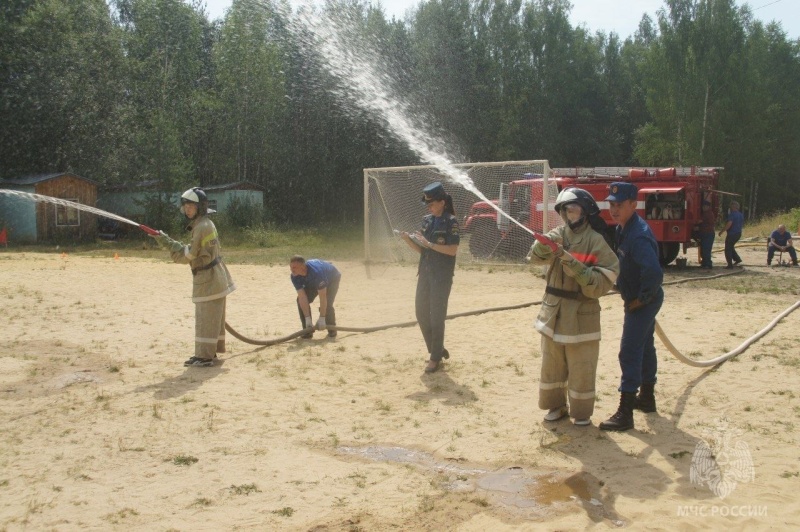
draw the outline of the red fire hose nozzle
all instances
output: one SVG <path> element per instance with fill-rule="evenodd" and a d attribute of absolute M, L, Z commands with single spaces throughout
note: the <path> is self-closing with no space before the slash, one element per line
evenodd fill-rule
<path fill-rule="evenodd" d="M 552 240 L 545 236 L 538 233 L 533 233 L 534 238 L 538 241 L 548 246 L 555 253 L 558 249 L 558 244 Z"/>
<path fill-rule="evenodd" d="M 160 234 L 160 232 L 159 231 L 142 224 L 139 224 L 139 226 L 137 226 L 148 234 L 152 236 L 156 236 Z"/>

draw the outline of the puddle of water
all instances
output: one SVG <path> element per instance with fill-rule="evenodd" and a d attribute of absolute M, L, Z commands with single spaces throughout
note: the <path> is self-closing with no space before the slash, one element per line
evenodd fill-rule
<path fill-rule="evenodd" d="M 52 388 L 61 389 L 65 388 L 74 384 L 88 382 L 100 382 L 100 379 L 96 376 L 92 374 L 87 370 L 76 372 L 60 375 L 50 380 L 49 384 Z"/>
<path fill-rule="evenodd" d="M 568 511 L 577 504 L 594 517 L 606 518 L 615 526 L 624 526 L 624 521 L 619 519 L 604 507 L 599 493 L 601 484 L 597 478 L 585 471 L 574 473 L 555 471 L 528 471 L 521 467 L 513 467 L 492 471 L 463 464 L 441 461 L 429 453 L 400 447 L 382 446 L 348 447 L 338 447 L 340 453 L 371 461 L 408 464 L 440 474 L 448 474 L 456 476 L 442 486 L 446 490 L 454 492 L 465 492 L 478 491 L 483 492 L 496 503 L 508 508 L 516 508 L 540 517 L 558 511 Z"/>
<path fill-rule="evenodd" d="M 565 478 L 559 478 L 554 474 L 546 475 L 539 478 L 537 482 L 530 487 L 529 492 L 533 498 L 546 504 L 552 504 L 558 502 L 565 502 L 578 499 L 589 502 L 592 498 L 589 489 L 589 485 L 585 476 L 589 476 L 588 473 L 578 473 Z"/>

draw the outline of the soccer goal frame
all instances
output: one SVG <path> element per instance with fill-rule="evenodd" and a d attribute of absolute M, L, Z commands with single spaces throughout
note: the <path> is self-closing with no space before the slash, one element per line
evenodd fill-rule
<path fill-rule="evenodd" d="M 548 160 L 514 161 L 466 163 L 452 165 L 484 196 L 474 193 L 434 165 L 370 168 L 363 170 L 364 206 L 364 264 L 416 262 L 418 256 L 393 234 L 393 230 L 414 231 L 418 229 L 427 210 L 421 200 L 422 188 L 435 181 L 441 181 L 451 196 L 464 236 L 477 226 L 476 221 L 480 221 L 484 229 L 495 225 L 498 231 L 486 239 L 507 242 L 509 227 L 522 236 L 526 231 L 515 226 L 523 225 L 544 232 L 555 224 L 552 209 L 557 192 Z M 536 201 L 527 218 L 508 201 L 509 184 L 526 180 L 539 181 L 538 190 L 548 192 L 529 199 Z M 475 246 L 471 245 L 459 247 L 459 260 L 470 262 L 502 262 L 520 263 L 519 249 L 525 244 L 519 244 L 513 253 L 495 253 L 489 244 L 485 252 L 474 254 Z M 508 217 L 498 214 L 492 204 L 501 209 Z M 477 238 L 473 232 L 469 239 Z"/>

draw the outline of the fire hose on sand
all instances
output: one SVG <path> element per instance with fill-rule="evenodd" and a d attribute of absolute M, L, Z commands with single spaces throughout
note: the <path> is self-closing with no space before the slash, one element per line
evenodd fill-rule
<path fill-rule="evenodd" d="M 659 338 L 672 355 L 685 364 L 695 367 L 712 367 L 738 355 L 769 332 L 784 318 L 800 306 L 800 299 L 792 305 L 780 313 L 766 326 L 757 333 L 744 341 L 741 345 L 731 351 L 713 359 L 702 361 L 694 360 L 682 354 L 669 339 L 657 320 L 655 326 L 655 331 Z M 314 331 L 312 326 L 286 336 L 267 340 L 258 340 L 249 338 L 239 333 L 226 322 L 225 327 L 230 334 L 241 341 L 252 345 L 271 346 L 286 342 Z M 358 327 L 330 326 L 328 329 L 345 332 L 370 333 L 395 328 L 403 328 L 417 325 L 416 321 L 405 322 L 372 327 Z M 542 300 L 516 305 L 488 308 L 448 315 L 447 320 L 486 313 L 519 309 L 541 304 Z M 663 283 L 665 285 L 676 284 L 698 280 L 708 280 L 741 273 L 746 270 L 715 275 L 680 279 Z"/>
<path fill-rule="evenodd" d="M 710 367 L 715 366 L 739 354 L 770 331 L 784 318 L 800 306 L 800 299 L 778 315 L 763 329 L 749 338 L 737 348 L 725 354 L 710 360 L 702 361 L 695 361 L 680 353 L 668 338 L 658 322 L 656 321 L 655 330 L 660 339 L 671 353 L 682 362 L 695 367 Z M 162 232 L 118 215 L 89 206 L 58 198 L 12 190 L 0 190 L 0 194 L 40 202 L 45 202 L 68 207 L 106 217 L 137 227 L 151 236 L 157 236 Z M 286 342 L 313 332 L 313 328 L 309 327 L 286 336 L 267 340 L 258 340 L 249 338 L 237 332 L 226 321 L 225 328 L 230 334 L 241 341 L 253 345 L 270 346 Z M 517 305 L 489 308 L 447 315 L 446 320 L 492 312 L 519 309 L 541 304 L 541 300 Z M 329 329 L 338 331 L 368 333 L 394 328 L 409 327 L 416 325 L 416 321 L 364 328 L 337 326 L 330 326 Z M 509 219 L 529 233 L 538 241 L 548 246 L 554 252 L 558 251 L 558 244 L 543 235 L 534 232 L 512 218 Z M 745 270 L 704 277 L 687 278 L 664 283 L 665 285 L 700 280 L 707 280 L 739 273 Z"/>

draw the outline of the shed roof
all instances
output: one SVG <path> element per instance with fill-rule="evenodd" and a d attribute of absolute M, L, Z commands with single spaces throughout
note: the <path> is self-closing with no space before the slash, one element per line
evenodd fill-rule
<path fill-rule="evenodd" d="M 58 173 L 41 174 L 24 176 L 19 178 L 0 180 L 0 185 L 17 185 L 19 186 L 32 185 L 47 181 L 64 176 L 71 176 L 85 181 L 95 185 L 100 184 L 95 181 L 70 172 L 60 172 Z"/>
<path fill-rule="evenodd" d="M 145 190 L 158 190 L 161 184 L 161 180 L 154 179 L 139 182 L 129 183 L 123 183 L 103 185 L 100 187 L 102 192 L 118 192 L 127 191 L 129 192 Z"/>
<path fill-rule="evenodd" d="M 232 183 L 206 186 L 201 188 L 207 192 L 211 191 L 213 192 L 229 190 L 255 190 L 264 191 L 266 187 L 247 181 L 241 181 Z"/>
<path fill-rule="evenodd" d="M 149 180 L 139 182 L 108 185 L 101 185 L 101 192 L 120 192 L 124 191 L 131 192 L 149 190 L 158 190 L 162 184 L 160 180 Z M 245 181 L 216 185 L 200 186 L 205 192 L 219 192 L 229 190 L 254 190 L 265 191 L 264 187 L 257 184 Z"/>

